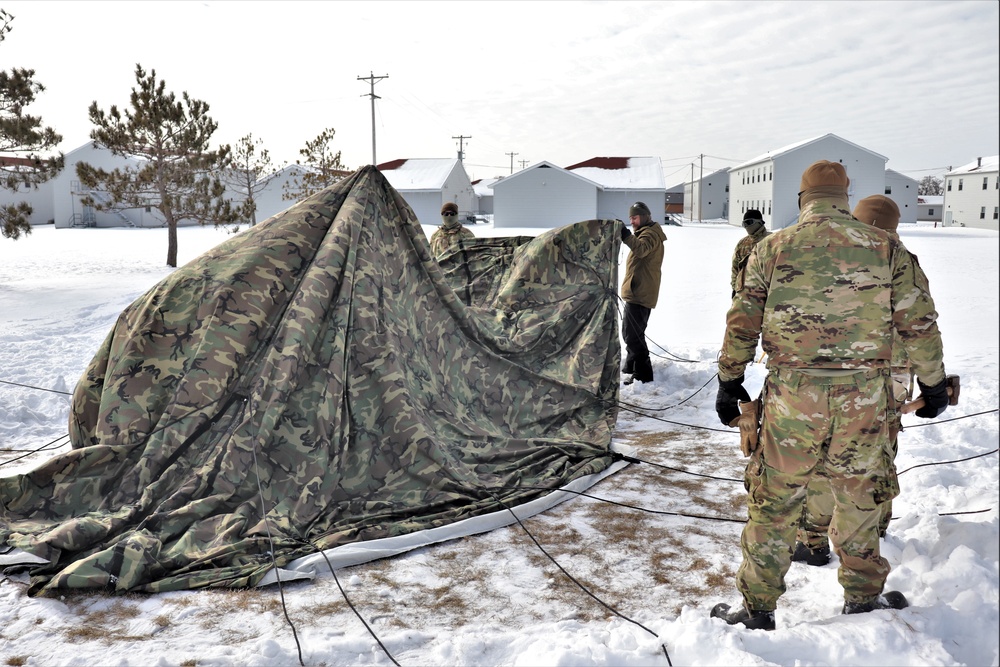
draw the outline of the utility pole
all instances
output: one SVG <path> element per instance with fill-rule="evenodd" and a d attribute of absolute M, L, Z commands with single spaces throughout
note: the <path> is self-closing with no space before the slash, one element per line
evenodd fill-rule
<path fill-rule="evenodd" d="M 464 149 L 463 151 L 464 146 L 463 141 L 466 139 L 471 139 L 471 136 L 465 136 L 461 135 L 457 137 L 451 137 L 454 139 L 458 139 L 460 143 L 459 147 L 458 156 L 458 160 L 461 161 L 464 159 Z"/>
<path fill-rule="evenodd" d="M 374 94 L 374 84 L 379 81 L 389 77 L 387 75 L 376 77 L 370 70 L 370 77 L 364 77 L 358 76 L 357 79 L 361 81 L 368 81 L 370 84 L 370 93 L 361 95 L 363 97 L 367 95 L 371 97 L 372 129 L 372 165 L 377 165 L 376 156 L 375 114 L 375 108 L 374 104 L 375 100 L 380 98 Z"/>
<path fill-rule="evenodd" d="M 702 204 L 703 196 L 702 192 L 703 178 L 703 161 L 704 155 L 700 153 L 699 157 L 700 161 L 699 166 L 700 171 L 699 180 L 698 214 L 699 222 L 702 222 Z"/>
<path fill-rule="evenodd" d="M 511 175 L 513 172 L 513 167 L 514 159 L 513 161 L 514 156 L 518 155 L 518 153 L 512 152 L 510 153 L 504 153 L 507 155 L 511 157 L 511 162 L 510 171 Z"/>
<path fill-rule="evenodd" d="M 524 169 L 529 160 L 518 160 L 518 162 L 523 170 Z"/>
<path fill-rule="evenodd" d="M 695 216 L 695 209 L 694 198 L 695 192 L 694 169 L 694 163 L 691 163 L 691 201 L 689 202 L 691 215 L 691 220 L 694 220 Z"/>

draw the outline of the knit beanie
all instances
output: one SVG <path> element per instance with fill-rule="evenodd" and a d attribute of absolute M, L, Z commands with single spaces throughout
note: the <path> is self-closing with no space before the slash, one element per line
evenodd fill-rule
<path fill-rule="evenodd" d="M 633 204 L 629 209 L 629 217 L 636 215 L 644 216 L 648 217 L 652 216 L 650 210 L 646 204 L 640 201 Z"/>
<path fill-rule="evenodd" d="M 846 209 L 847 191 L 850 181 L 842 164 L 825 160 L 820 160 L 807 167 L 801 178 L 799 201 L 800 208 L 809 202 L 818 199 L 842 199 Z"/>
<path fill-rule="evenodd" d="M 442 207 L 440 212 L 441 216 L 448 212 L 458 215 L 458 209 L 457 205 L 453 202 L 446 202 Z"/>
<path fill-rule="evenodd" d="M 898 206 L 892 199 L 883 195 L 872 195 L 859 201 L 853 212 L 853 216 L 858 220 L 887 231 L 896 231 L 899 223 L 900 213 Z"/>
<path fill-rule="evenodd" d="M 744 215 L 742 224 L 748 235 L 752 236 L 765 226 L 761 212 L 756 209 L 748 209 Z"/>

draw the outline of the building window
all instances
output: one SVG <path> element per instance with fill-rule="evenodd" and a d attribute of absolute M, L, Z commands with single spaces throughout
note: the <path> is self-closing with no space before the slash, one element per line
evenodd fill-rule
<path fill-rule="evenodd" d="M 984 205 L 982 208 L 981 206 L 980 219 L 985 219 L 985 215 L 986 209 Z"/>
<path fill-rule="evenodd" d="M 982 189 L 987 191 L 988 187 L 988 177 L 984 177 L 983 180 Z"/>
<path fill-rule="evenodd" d="M 998 214 L 1000 214 L 1000 207 L 994 207 L 993 217 L 994 221 L 998 219 Z"/>
<path fill-rule="evenodd" d="M 725 187 L 725 192 L 728 193 L 730 192 L 728 182 Z"/>
<path fill-rule="evenodd" d="M 885 188 L 885 193 L 883 194 L 890 195 L 891 193 L 891 185 L 886 185 Z"/>
<path fill-rule="evenodd" d="M 928 208 L 928 216 L 934 216 L 935 214 L 935 209 L 933 208 Z"/>
<path fill-rule="evenodd" d="M 947 191 L 952 191 L 952 180 L 949 179 L 947 183 Z"/>
<path fill-rule="evenodd" d="M 958 191 L 962 191 L 963 189 L 964 179 L 960 178 L 958 181 Z"/>

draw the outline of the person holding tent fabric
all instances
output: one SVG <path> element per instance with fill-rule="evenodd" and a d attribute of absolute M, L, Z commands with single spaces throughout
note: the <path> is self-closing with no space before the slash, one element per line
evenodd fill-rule
<path fill-rule="evenodd" d="M 710 616 L 751 629 L 775 629 L 774 610 L 783 591 L 810 480 L 822 468 L 829 478 L 833 503 L 829 538 L 840 561 L 838 579 L 844 590 L 843 614 L 908 607 L 906 597 L 898 591 L 882 592 L 891 566 L 880 554 L 878 527 L 888 479 L 892 476 L 888 415 L 893 332 L 897 332 L 915 373 L 926 405 L 915 413 L 921 418 L 934 418 L 947 408 L 948 399 L 941 338 L 935 307 L 927 286 L 914 269 L 910 254 L 890 234 L 855 219 L 850 213 L 847 191 L 849 180 L 842 164 L 820 160 L 803 171 L 799 196 L 799 222 L 758 242 L 747 264 L 743 287 L 733 298 L 718 364 L 719 388 L 715 409 L 723 424 L 730 425 L 741 413 L 739 402 L 751 402 L 743 383 L 745 367 L 752 361 L 759 340 L 768 356 L 760 433 L 745 472 L 748 518 L 741 540 L 743 559 L 736 578 L 743 605 L 716 604 Z"/>
<path fill-rule="evenodd" d="M 755 209 L 748 209 L 744 215 L 742 224 L 747 234 L 737 243 L 732 260 L 731 285 L 732 291 L 731 298 L 742 285 L 743 272 L 751 252 L 758 242 L 770 233 L 766 228 L 761 212 Z"/>
<path fill-rule="evenodd" d="M 629 208 L 629 218 L 632 231 L 626 225 L 621 228 L 621 240 L 630 250 L 621 290 L 621 297 L 625 303 L 623 316 L 622 333 L 627 351 L 623 373 L 630 376 L 624 380 L 624 384 L 629 385 L 635 380 L 646 383 L 654 380 L 649 351 L 645 339 L 645 332 L 651 312 L 658 302 L 661 278 L 661 270 L 664 254 L 663 244 L 667 239 L 659 224 L 653 223 L 648 206 L 642 202 L 637 202 Z"/>
<path fill-rule="evenodd" d="M 458 247 L 461 241 L 476 239 L 475 234 L 464 227 L 458 219 L 458 206 L 453 202 L 446 202 L 442 207 L 440 212 L 442 224 L 432 235 L 430 240 L 431 250 L 436 259 L 441 257 L 454 247 Z"/>

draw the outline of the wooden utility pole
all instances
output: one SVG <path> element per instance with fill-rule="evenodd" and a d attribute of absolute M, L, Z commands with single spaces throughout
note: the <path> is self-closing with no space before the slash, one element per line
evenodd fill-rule
<path fill-rule="evenodd" d="M 518 161 L 518 162 L 523 170 L 528 162 L 528 161 L 523 159 Z"/>
<path fill-rule="evenodd" d="M 464 159 L 464 146 L 463 141 L 466 139 L 471 139 L 471 136 L 466 136 L 460 135 L 456 137 L 451 137 L 454 139 L 458 139 L 460 143 L 459 146 L 458 156 L 458 160 L 461 161 Z"/>
<path fill-rule="evenodd" d="M 512 175 L 513 171 L 513 167 L 514 159 L 513 161 L 514 156 L 518 155 L 518 153 L 512 152 L 510 153 L 504 153 L 509 156 L 510 156 L 511 160 L 510 172 Z"/>
<path fill-rule="evenodd" d="M 698 202 L 698 216 L 699 222 L 702 222 L 702 204 L 703 196 L 702 192 L 703 178 L 703 161 L 704 155 L 700 153 L 699 157 L 700 161 L 699 166 L 699 186 L 698 193 L 699 191 Z"/>
<path fill-rule="evenodd" d="M 380 98 L 374 94 L 374 84 L 379 81 L 389 77 L 387 75 L 376 77 L 370 71 L 370 77 L 364 77 L 358 76 L 357 79 L 363 81 L 368 81 L 370 84 L 370 92 L 361 96 L 370 96 L 371 100 L 372 128 L 372 165 L 377 165 L 376 156 L 376 144 L 375 121 L 375 109 L 374 104 L 375 100 Z"/>

